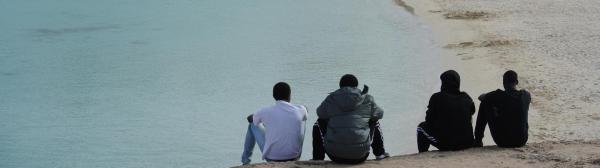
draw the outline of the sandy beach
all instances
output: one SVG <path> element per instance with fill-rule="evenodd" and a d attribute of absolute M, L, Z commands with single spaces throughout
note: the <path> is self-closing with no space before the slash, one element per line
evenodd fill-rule
<path fill-rule="evenodd" d="M 416 154 L 396 156 L 380 161 L 369 160 L 362 164 L 356 165 L 348 165 L 338 164 L 328 161 L 302 161 L 279 163 L 265 163 L 246 166 L 244 167 L 261 168 L 286 167 L 292 168 L 299 167 L 354 167 L 358 168 L 377 167 L 475 167 L 600 167 L 600 141 L 586 142 L 582 141 L 533 143 L 521 148 L 510 149 L 491 146 L 480 148 L 473 148 L 466 150 L 454 152 L 428 152 L 420 154 Z"/>
<path fill-rule="evenodd" d="M 414 8 L 417 16 L 422 17 L 432 28 L 438 38 L 438 43 L 443 49 L 447 68 L 456 69 L 464 79 L 463 89 L 474 97 L 482 93 L 501 87 L 501 74 L 508 69 L 512 69 L 520 73 L 520 87 L 530 91 L 533 98 L 529 116 L 530 130 L 530 142 L 584 139 L 582 140 L 595 140 L 600 138 L 600 114 L 598 102 L 600 101 L 600 76 L 597 72 L 600 68 L 600 50 L 595 46 L 600 38 L 600 20 L 597 20 L 600 2 L 596 1 L 528 1 L 520 0 L 498 1 L 463 0 L 455 1 L 439 0 L 421 1 L 411 0 L 405 2 Z"/>
<path fill-rule="evenodd" d="M 405 10 L 423 19 L 424 23 L 431 28 L 436 38 L 436 42 L 442 50 L 444 69 L 456 69 L 462 76 L 461 88 L 474 97 L 501 87 L 501 77 L 504 71 L 511 69 L 520 74 L 520 87 L 532 93 L 532 103 L 529 114 L 529 141 L 526 147 L 514 149 L 501 149 L 493 146 L 487 135 L 486 145 L 492 145 L 484 148 L 477 148 L 456 152 L 435 152 L 398 156 L 382 161 L 371 161 L 352 167 L 600 167 L 600 73 L 600 47 L 596 47 L 600 41 L 600 0 L 552 1 L 508 0 L 502 1 L 479 0 L 396 0 L 400 10 Z M 348 165 L 338 165 L 327 162 L 298 161 L 285 163 L 265 163 L 247 167 L 344 167 Z"/>

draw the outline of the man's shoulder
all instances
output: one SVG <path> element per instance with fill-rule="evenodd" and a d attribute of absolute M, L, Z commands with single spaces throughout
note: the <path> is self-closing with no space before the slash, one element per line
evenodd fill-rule
<path fill-rule="evenodd" d="M 461 91 L 459 95 L 464 98 L 468 100 L 472 101 L 472 99 L 468 93 L 464 91 Z"/>
<path fill-rule="evenodd" d="M 491 91 L 485 94 L 484 99 L 489 99 L 487 100 L 493 99 L 499 96 L 503 96 L 507 93 L 505 91 L 498 89 L 497 90 Z"/>
<path fill-rule="evenodd" d="M 256 112 L 254 113 L 256 114 L 260 114 L 267 113 L 274 110 L 276 107 L 276 105 L 268 105 L 270 106 L 266 106 L 261 108 Z"/>
<path fill-rule="evenodd" d="M 521 90 L 520 91 L 522 95 L 522 98 L 528 103 L 532 102 L 531 101 L 531 94 L 527 91 L 523 89 Z"/>
<path fill-rule="evenodd" d="M 264 111 L 268 113 L 274 112 L 285 111 L 292 111 L 296 112 L 305 113 L 307 112 L 307 108 L 303 105 L 299 104 L 295 104 L 287 102 L 283 103 L 280 103 L 267 107 L 264 108 Z"/>
<path fill-rule="evenodd" d="M 306 107 L 304 105 L 300 104 L 295 104 L 291 103 L 289 104 L 297 108 L 302 109 L 306 109 Z"/>
<path fill-rule="evenodd" d="M 443 93 L 441 92 L 435 92 L 437 93 L 433 93 L 430 97 L 430 99 L 435 99 L 439 98 L 443 96 Z"/>
<path fill-rule="evenodd" d="M 505 93 L 505 91 L 500 89 L 496 89 L 496 90 L 490 92 L 487 94 L 498 94 Z"/>
<path fill-rule="evenodd" d="M 522 94 L 528 97 L 532 96 L 531 95 L 530 92 L 526 91 L 528 90 L 522 89 L 518 91 L 522 92 Z"/>
<path fill-rule="evenodd" d="M 437 93 L 433 93 L 430 97 L 429 102 L 431 104 L 433 103 L 434 104 L 438 102 L 440 98 L 441 99 L 443 97 L 442 92 L 435 92 Z"/>
<path fill-rule="evenodd" d="M 456 100 L 472 102 L 473 101 L 469 94 L 466 92 L 462 91 L 457 94 L 453 94 L 441 92 L 434 93 L 431 97 L 431 101 L 437 101 L 437 100 L 441 101 Z"/>
<path fill-rule="evenodd" d="M 301 112 L 307 112 L 307 110 L 306 106 L 299 104 L 292 104 L 293 107 L 295 107 L 296 111 Z"/>

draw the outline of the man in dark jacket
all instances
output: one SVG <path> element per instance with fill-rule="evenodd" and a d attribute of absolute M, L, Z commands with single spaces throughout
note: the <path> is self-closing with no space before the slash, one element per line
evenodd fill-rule
<path fill-rule="evenodd" d="M 518 78 L 517 73 L 509 69 L 503 76 L 503 83 L 505 90 L 503 91 L 499 89 L 480 96 L 479 99 L 481 102 L 477 119 L 475 133 L 475 139 L 474 146 L 483 146 L 482 140 L 484 133 L 486 124 L 489 124 L 490 132 L 495 143 L 500 147 L 519 147 L 524 146 L 528 139 L 528 111 L 531 100 L 530 93 L 525 90 L 517 90 Z"/>
<path fill-rule="evenodd" d="M 317 109 L 318 120 L 313 127 L 313 160 L 323 160 L 326 153 L 332 161 L 340 163 L 354 164 L 364 162 L 369 154 L 370 147 L 372 147 L 377 160 L 389 157 L 389 154 L 385 153 L 381 131 L 378 121 L 383 115 L 383 111 L 375 102 L 372 96 L 367 93 L 369 87 L 365 87 L 362 92 L 357 87 L 359 82 L 354 75 L 346 74 L 340 79 L 340 88 L 334 92 L 329 94 Z"/>
<path fill-rule="evenodd" d="M 428 109 L 426 112 L 426 117 L 425 122 L 420 123 L 417 129 L 417 139 L 419 152 L 425 152 L 429 150 L 429 146 L 432 145 L 442 151 L 451 150 L 459 150 L 469 148 L 473 143 L 473 132 L 471 117 L 474 113 L 475 109 L 473 101 L 468 94 L 459 90 L 460 86 L 460 77 L 458 73 L 452 69 L 443 73 L 440 77 L 442 84 L 441 91 L 432 95 L 429 101 Z"/>

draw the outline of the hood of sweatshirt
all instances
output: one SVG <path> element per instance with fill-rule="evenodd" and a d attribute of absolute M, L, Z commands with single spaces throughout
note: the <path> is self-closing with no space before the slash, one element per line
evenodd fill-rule
<path fill-rule="evenodd" d="M 341 110 L 341 111 L 346 112 L 352 111 L 357 108 L 362 104 L 365 99 L 365 96 L 361 94 L 361 90 L 353 87 L 343 87 L 330 94 L 329 98 L 332 103 Z"/>
<path fill-rule="evenodd" d="M 442 83 L 441 88 L 441 92 L 442 92 L 453 94 L 459 94 L 460 92 L 460 77 L 458 73 L 456 71 L 452 70 L 449 70 L 441 74 L 440 78 Z"/>

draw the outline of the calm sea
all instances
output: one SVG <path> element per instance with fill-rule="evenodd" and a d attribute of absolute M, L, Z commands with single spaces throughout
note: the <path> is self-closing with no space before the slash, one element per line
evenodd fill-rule
<path fill-rule="evenodd" d="M 370 85 L 370 92 L 386 111 L 382 121 L 387 151 L 394 155 L 416 152 L 415 127 L 423 118 L 429 96 L 438 87 L 437 81 L 440 70 L 439 54 L 433 43 L 431 32 L 419 19 L 404 11 L 390 0 L 375 1 L 365 0 L 157 0 L 0 0 L 0 168 L 95 167 L 222 167 L 238 165 L 247 124 L 244 118 L 262 107 L 274 104 L 271 94 L 272 85 L 279 81 L 287 81 L 292 87 L 292 102 L 305 105 L 309 108 L 309 127 L 316 119 L 315 109 L 328 93 L 336 90 L 340 75 L 354 73 L 362 84 Z M 302 160 L 311 158 L 311 136 L 307 133 Z M 261 162 L 258 148 L 253 161 Z"/>

